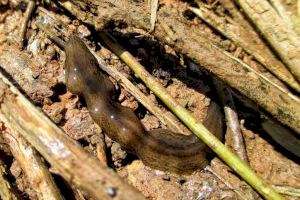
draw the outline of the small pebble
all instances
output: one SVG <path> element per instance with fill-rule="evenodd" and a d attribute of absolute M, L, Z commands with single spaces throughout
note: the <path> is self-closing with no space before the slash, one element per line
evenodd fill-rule
<path fill-rule="evenodd" d="M 54 46 L 51 45 L 47 47 L 46 52 L 47 57 L 51 60 L 55 57 L 56 53 L 56 51 L 54 47 Z"/>
<path fill-rule="evenodd" d="M 107 194 L 111 197 L 113 198 L 114 197 L 117 195 L 117 191 L 116 188 L 112 187 L 109 187 L 107 190 Z"/>
<path fill-rule="evenodd" d="M 79 25 L 78 30 L 78 34 L 79 32 L 80 37 L 87 37 L 91 35 L 91 32 L 83 25 Z"/>
<path fill-rule="evenodd" d="M 171 179 L 169 175 L 165 174 L 166 175 L 163 175 L 162 179 L 166 181 L 170 181 Z"/>
<path fill-rule="evenodd" d="M 27 50 L 31 52 L 33 55 L 37 55 L 39 50 L 40 50 L 41 46 L 40 40 L 39 39 L 35 39 L 33 42 L 28 45 Z"/>

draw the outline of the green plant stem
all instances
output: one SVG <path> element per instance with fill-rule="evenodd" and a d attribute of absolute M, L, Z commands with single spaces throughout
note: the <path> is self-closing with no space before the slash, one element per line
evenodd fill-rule
<path fill-rule="evenodd" d="M 100 35 L 109 48 L 117 55 L 134 71 L 136 76 L 142 80 L 147 86 L 147 87 L 153 91 L 176 116 L 184 122 L 186 126 L 204 142 L 226 163 L 237 173 L 254 188 L 263 196 L 267 199 L 274 199 L 276 200 L 283 199 L 278 193 L 261 178 L 244 162 L 240 159 L 228 148 L 224 145 L 211 133 L 189 113 L 189 111 L 184 108 L 174 100 L 161 84 L 154 79 L 149 72 L 147 72 L 143 66 L 127 51 L 116 42 L 113 37 L 107 34 L 108 33 L 101 32 Z"/>

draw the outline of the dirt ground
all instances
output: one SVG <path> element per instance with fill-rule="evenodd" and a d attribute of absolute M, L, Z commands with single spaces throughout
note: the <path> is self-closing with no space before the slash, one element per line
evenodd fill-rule
<path fill-rule="evenodd" d="M 1 67 L 18 85 L 21 90 L 34 104 L 42 109 L 54 123 L 64 130 L 66 134 L 78 142 L 90 153 L 97 156 L 97 146 L 104 136 L 100 127 L 91 119 L 84 100 L 66 90 L 64 78 L 64 53 L 45 36 L 33 23 L 39 17 L 45 14 L 41 11 L 34 12 L 26 36 L 27 42 L 24 50 L 19 49 L 17 40 L 20 22 L 23 18 L 25 5 L 11 1 L 2 0 L 0 10 L 0 61 Z M 250 191 L 232 171 L 211 153 L 211 161 L 209 167 L 195 172 L 191 175 L 180 176 L 152 169 L 144 165 L 137 157 L 122 150 L 119 144 L 112 141 L 106 136 L 107 155 L 108 165 L 116 170 L 118 174 L 144 194 L 149 199 L 187 199 L 242 199 L 234 190 L 234 188 L 242 188 L 247 195 Z M 218 99 L 217 95 L 209 75 L 195 69 L 194 64 L 190 62 L 188 58 L 173 50 L 170 46 L 164 45 L 144 31 L 129 27 L 123 28 L 113 34 L 121 44 L 129 51 L 166 87 L 168 91 L 178 102 L 189 110 L 197 120 L 202 121 L 205 117 L 211 98 Z M 273 185 L 300 188 L 300 167 L 297 158 L 275 143 L 261 128 L 259 109 L 253 104 L 246 101 L 234 90 L 234 99 L 240 120 L 243 122 L 242 131 L 250 164 L 254 171 Z M 129 77 L 131 81 L 135 84 L 158 105 L 167 112 L 167 109 L 139 79 L 135 78 L 130 70 L 119 58 L 106 48 L 98 45 L 102 42 L 91 30 L 57 6 L 40 2 L 38 6 L 45 7 L 52 16 L 66 24 L 68 34 L 75 32 L 84 37 L 86 42 L 91 46 L 96 49 L 98 54 L 105 60 L 106 64 L 114 67 Z M 9 173 L 7 178 L 23 199 L 35 199 L 34 189 L 30 187 L 18 163 L 14 159 L 5 141 L 0 138 L 0 159 L 3 160 Z M 137 100 L 121 87 L 115 84 L 119 91 L 118 101 L 123 105 L 133 109 L 147 130 L 165 128 L 157 118 L 149 113 Z M 237 46 L 214 31 L 205 23 L 191 13 L 187 11 L 177 17 L 188 19 L 192 25 L 202 26 L 204 31 L 225 50 L 232 52 L 236 52 Z M 160 4 L 173 4 L 173 8 L 181 10 L 192 2 L 173 0 L 163 0 Z M 76 198 L 68 196 L 68 191 L 72 189 L 59 177 L 55 174 L 55 180 L 68 200 Z M 243 51 L 239 57 L 252 66 L 261 69 L 259 64 Z M 226 14 L 219 3 L 214 8 L 222 15 Z M 291 196 L 284 196 L 288 199 L 297 199 Z M 210 6 L 214 1 L 205 1 Z M 12 66 L 9 68 L 2 68 L 6 66 Z M 231 141 L 226 141 L 229 146 Z"/>

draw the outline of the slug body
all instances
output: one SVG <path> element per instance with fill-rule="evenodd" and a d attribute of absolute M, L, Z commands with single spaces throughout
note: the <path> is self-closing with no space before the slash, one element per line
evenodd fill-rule
<path fill-rule="evenodd" d="M 66 55 L 65 66 L 66 83 L 68 90 L 75 94 L 83 96 L 87 103 L 88 109 L 95 122 L 99 124 L 106 134 L 113 140 L 119 143 L 127 151 L 137 155 L 145 164 L 156 169 L 165 170 L 181 174 L 191 173 L 196 169 L 202 168 L 206 166 L 208 162 L 206 158 L 208 147 L 193 134 L 188 136 L 162 129 L 158 129 L 153 131 L 146 131 L 140 121 L 131 109 L 122 106 L 111 99 L 114 92 L 114 84 L 109 80 L 108 76 L 101 71 L 95 58 L 83 42 L 77 37 L 72 36 L 65 46 L 65 51 Z M 203 124 L 212 132 L 215 133 L 217 137 L 221 138 L 223 134 L 222 130 L 223 126 L 221 110 L 215 103 L 212 103 L 208 110 L 208 114 Z"/>

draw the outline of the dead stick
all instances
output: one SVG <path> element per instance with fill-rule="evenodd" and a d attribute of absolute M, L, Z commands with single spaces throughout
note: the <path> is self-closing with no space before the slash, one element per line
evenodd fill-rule
<path fill-rule="evenodd" d="M 227 128 L 226 136 L 226 140 L 227 144 L 229 144 L 240 159 L 244 161 L 245 163 L 249 164 L 249 162 L 246 151 L 243 135 L 242 135 L 239 121 L 238 117 L 231 92 L 231 91 L 227 86 L 223 84 L 219 81 L 215 79 L 213 81 L 216 88 L 218 94 L 222 102 L 224 110 Z M 249 195 L 252 195 L 251 199 L 255 198 L 252 196 L 258 196 L 258 194 L 246 183 L 242 181 L 244 185 L 246 185 L 249 189 L 251 191 Z"/>
<path fill-rule="evenodd" d="M 11 151 L 14 157 L 18 162 L 21 166 L 22 170 L 25 172 L 27 180 L 30 184 L 31 188 L 35 191 L 38 199 L 60 200 L 65 199 L 61 195 L 48 169 L 34 148 L 25 141 L 19 134 L 19 133 L 11 129 L 6 129 L 4 136 L 8 142 Z M 0 118 L 5 120 L 1 113 Z"/>
<path fill-rule="evenodd" d="M 21 23 L 20 32 L 20 39 L 19 37 L 21 47 L 23 48 L 25 39 L 26 32 L 27 30 L 27 26 L 32 13 L 35 7 L 35 0 L 29 0 L 28 3 L 24 16 L 24 20 L 22 24 Z"/>
<path fill-rule="evenodd" d="M 245 146 L 243 137 L 241 131 L 237 113 L 236 114 L 236 110 L 230 90 L 226 85 L 222 84 L 217 80 L 214 80 L 214 84 L 216 87 L 219 96 L 222 101 L 222 103 L 224 107 L 224 111 L 226 120 L 227 130 L 227 134 L 230 134 L 230 138 L 232 139 L 232 144 L 233 149 L 238 156 L 244 161 L 249 164 L 248 160 Z"/>

